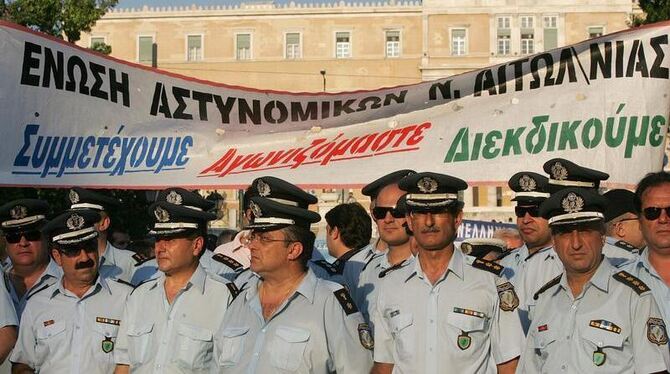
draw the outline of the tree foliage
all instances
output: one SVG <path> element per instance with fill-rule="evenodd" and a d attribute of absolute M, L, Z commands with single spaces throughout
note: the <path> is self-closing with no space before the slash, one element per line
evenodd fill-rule
<path fill-rule="evenodd" d="M 79 41 L 82 32 L 89 32 L 97 20 L 118 3 L 119 0 L 0 0 L 0 13 L 4 19 L 47 33 L 60 38 L 64 37 L 71 42 Z"/>
<path fill-rule="evenodd" d="M 670 0 L 639 0 L 639 6 L 645 13 L 641 16 L 633 16 L 631 22 L 631 26 L 639 26 L 643 24 L 649 24 L 670 19 Z"/>
<path fill-rule="evenodd" d="M 112 46 L 102 42 L 95 42 L 90 48 L 90 49 L 95 51 L 106 55 L 110 55 L 112 51 Z"/>

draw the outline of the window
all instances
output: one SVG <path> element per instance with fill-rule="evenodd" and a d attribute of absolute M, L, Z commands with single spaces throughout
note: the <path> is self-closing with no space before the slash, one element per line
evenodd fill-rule
<path fill-rule="evenodd" d="M 594 38 L 602 36 L 604 33 L 604 27 L 600 26 L 591 26 L 593 27 L 589 27 L 588 30 L 589 38 Z"/>
<path fill-rule="evenodd" d="M 534 35 L 532 34 L 521 34 L 521 53 L 524 54 L 530 54 L 534 53 Z"/>
<path fill-rule="evenodd" d="M 386 47 L 386 57 L 400 57 L 400 31 L 396 30 L 392 30 L 390 31 L 386 31 L 385 35 Z"/>
<path fill-rule="evenodd" d="M 252 58 L 251 53 L 251 34 L 245 33 L 241 34 L 236 34 L 236 60 L 248 60 Z"/>
<path fill-rule="evenodd" d="M 91 37 L 90 39 L 90 43 L 89 47 L 91 48 L 95 46 L 97 44 L 106 44 L 105 38 L 103 37 Z"/>
<path fill-rule="evenodd" d="M 286 33 L 285 39 L 286 43 L 286 52 L 285 59 L 296 59 L 301 58 L 300 37 L 300 33 Z"/>
<path fill-rule="evenodd" d="M 336 32 L 336 58 L 346 58 L 351 57 L 351 51 L 350 32 Z"/>
<path fill-rule="evenodd" d="M 497 55 L 509 55 L 511 51 L 511 45 L 510 41 L 511 37 L 511 18 L 508 16 L 499 16 L 496 23 L 497 27 Z"/>
<path fill-rule="evenodd" d="M 502 207 L 503 205 L 503 188 L 501 187 L 496 187 L 496 206 L 498 207 Z"/>
<path fill-rule="evenodd" d="M 202 60 L 203 56 L 202 51 L 202 35 L 187 35 L 187 61 L 198 61 Z"/>
<path fill-rule="evenodd" d="M 138 62 L 151 62 L 152 60 L 153 40 L 153 36 L 139 36 L 138 41 Z"/>
<path fill-rule="evenodd" d="M 523 29 L 530 29 L 534 28 L 534 17 L 532 16 L 521 16 L 520 19 L 520 27 Z"/>
<path fill-rule="evenodd" d="M 472 189 L 472 200 L 474 208 L 479 206 L 479 187 L 477 186 L 473 186 Z"/>
<path fill-rule="evenodd" d="M 452 49 L 451 54 L 455 56 L 460 56 L 466 54 L 466 29 L 452 29 L 451 31 Z"/>
<path fill-rule="evenodd" d="M 544 48 L 545 51 L 550 49 L 557 48 L 558 44 L 558 38 L 557 21 L 558 17 L 554 15 L 549 16 L 544 16 L 544 23 L 543 21 L 544 28 L 543 32 Z"/>

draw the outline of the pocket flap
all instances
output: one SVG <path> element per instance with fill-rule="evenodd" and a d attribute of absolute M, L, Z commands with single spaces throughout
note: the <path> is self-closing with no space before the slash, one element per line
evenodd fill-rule
<path fill-rule="evenodd" d="M 188 337 L 194 340 L 207 341 L 211 341 L 213 335 L 211 331 L 207 329 L 190 325 L 185 324 L 181 324 L 178 328 L 178 334 L 184 336 Z"/>
<path fill-rule="evenodd" d="M 591 327 L 589 327 L 581 334 L 583 338 L 593 343 L 597 347 L 622 347 L 625 337 L 620 334 Z"/>
<path fill-rule="evenodd" d="M 303 342 L 307 341 L 310 336 L 310 331 L 308 330 L 297 328 L 285 326 L 278 326 L 276 330 L 276 335 L 288 342 L 294 343 Z"/>
<path fill-rule="evenodd" d="M 486 325 L 486 319 L 484 318 L 453 312 L 449 312 L 447 319 L 447 323 L 465 332 L 477 331 L 484 330 Z"/>
<path fill-rule="evenodd" d="M 243 335 L 247 333 L 249 329 L 249 327 L 225 327 L 222 332 L 222 336 L 226 338 L 232 338 L 237 337 Z"/>
<path fill-rule="evenodd" d="M 127 334 L 130 336 L 139 336 L 144 335 L 150 333 L 153 329 L 153 323 L 149 323 L 151 324 L 134 324 L 129 326 Z"/>
<path fill-rule="evenodd" d="M 389 325 L 392 332 L 396 333 L 401 331 L 409 326 L 413 325 L 413 315 L 410 313 L 401 313 L 387 318 L 389 318 Z"/>
<path fill-rule="evenodd" d="M 106 337 L 117 337 L 118 333 L 119 326 L 96 323 L 93 325 L 93 329 L 100 334 Z"/>
<path fill-rule="evenodd" d="M 36 333 L 37 339 L 46 339 L 52 337 L 61 333 L 65 331 L 66 327 L 65 322 L 56 322 L 49 325 L 40 327 Z"/>
<path fill-rule="evenodd" d="M 533 333 L 531 337 L 529 337 L 531 341 L 528 343 L 532 344 L 532 347 L 536 349 L 544 349 L 550 344 L 556 340 L 555 333 L 547 331 L 543 331 L 541 332 Z"/>

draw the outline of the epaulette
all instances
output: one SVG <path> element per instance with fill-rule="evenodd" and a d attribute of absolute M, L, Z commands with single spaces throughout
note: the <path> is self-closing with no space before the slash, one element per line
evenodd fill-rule
<path fill-rule="evenodd" d="M 236 271 L 241 268 L 243 268 L 242 264 L 231 257 L 228 256 L 220 253 L 219 253 L 212 256 L 212 259 L 216 261 L 224 264 Z"/>
<path fill-rule="evenodd" d="M 47 284 L 42 287 L 33 292 L 32 292 L 26 296 L 26 301 L 27 301 L 35 295 L 40 292 L 52 286 Z"/>
<path fill-rule="evenodd" d="M 334 292 L 335 296 L 343 308 L 346 314 L 349 315 L 358 312 L 358 309 L 346 288 L 342 288 Z"/>
<path fill-rule="evenodd" d="M 329 263 L 325 260 L 317 260 L 319 261 L 314 261 L 313 263 L 319 266 L 328 272 L 328 274 L 332 276 L 332 275 L 341 274 L 341 272 L 337 271 L 340 269 L 334 265 Z"/>
<path fill-rule="evenodd" d="M 630 287 L 639 295 L 650 290 L 648 286 L 641 280 L 631 274 L 627 272 L 622 270 L 614 274 L 613 278 L 622 283 Z"/>
<path fill-rule="evenodd" d="M 229 281 L 226 285 L 230 292 L 234 300 L 238 296 L 241 292 L 234 283 L 230 282 Z"/>
<path fill-rule="evenodd" d="M 136 267 L 141 265 L 148 261 L 149 261 L 155 258 L 155 256 L 146 256 L 140 253 L 136 253 L 132 255 L 133 260 L 136 262 L 134 266 Z"/>
<path fill-rule="evenodd" d="M 150 278 L 141 282 L 134 287 L 133 291 L 131 291 L 130 295 L 131 295 L 142 286 L 146 283 L 157 280 L 154 278 Z"/>
<path fill-rule="evenodd" d="M 129 286 L 134 289 L 135 287 L 136 286 L 131 283 L 121 279 L 111 279 L 116 282 L 122 284 Z"/>
<path fill-rule="evenodd" d="M 615 243 L 614 242 L 614 246 L 625 250 L 629 252 L 638 252 L 636 251 L 640 250 L 631 244 L 623 240 L 620 240 Z"/>
<path fill-rule="evenodd" d="M 477 258 L 473 261 L 472 265 L 473 267 L 490 272 L 498 276 L 500 276 L 501 275 L 504 268 L 503 266 L 493 262 Z"/>
<path fill-rule="evenodd" d="M 540 297 L 538 296 L 552 287 L 559 284 L 562 276 L 562 274 L 554 278 L 540 288 L 533 296 L 533 300 L 536 300 Z"/>
<path fill-rule="evenodd" d="M 380 272 L 378 276 L 380 279 L 385 277 L 389 273 L 402 268 L 407 265 L 410 262 L 406 259 L 401 262 L 390 267 Z"/>
<path fill-rule="evenodd" d="M 361 267 L 360 273 L 361 272 L 362 273 L 368 266 L 373 260 L 380 256 L 385 255 L 383 254 L 376 254 L 378 255 L 373 254 L 366 262 L 362 269 Z"/>

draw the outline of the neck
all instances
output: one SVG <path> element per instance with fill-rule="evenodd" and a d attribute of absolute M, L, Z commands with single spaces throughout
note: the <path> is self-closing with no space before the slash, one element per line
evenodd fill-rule
<path fill-rule="evenodd" d="M 102 235 L 102 233 L 99 233 L 99 235 L 97 239 L 98 241 L 98 253 L 100 257 L 101 257 L 105 254 L 107 246 L 107 240 L 105 235 Z"/>
<path fill-rule="evenodd" d="M 533 246 L 528 246 L 528 243 L 526 243 L 529 253 L 529 254 L 533 254 L 540 250 L 548 247 L 552 245 L 552 241 L 549 241 L 544 243 Z"/>
<path fill-rule="evenodd" d="M 79 298 L 82 298 L 91 287 L 94 284 L 86 282 L 70 281 L 65 277 L 63 277 L 63 287 L 74 294 Z"/>
<path fill-rule="evenodd" d="M 569 286 L 572 292 L 573 297 L 578 297 L 582 292 L 584 287 L 597 271 L 598 267 L 597 267 L 587 272 L 583 273 L 571 272 L 566 270 L 566 278 Z"/>
<path fill-rule="evenodd" d="M 179 270 L 172 271 L 168 273 L 165 273 L 165 287 L 173 289 L 180 289 L 184 287 L 190 280 L 197 269 L 198 263 L 197 261 L 187 267 Z"/>
<path fill-rule="evenodd" d="M 419 249 L 419 259 L 422 270 L 429 280 L 431 284 L 435 284 L 437 281 L 445 272 L 453 255 L 454 248 L 453 243 L 441 250 L 430 250 Z"/>
<path fill-rule="evenodd" d="M 666 285 L 670 286 L 670 253 L 664 253 L 657 250 L 652 249 L 648 247 L 646 250 L 648 254 L 648 258 L 651 265 L 656 271 L 659 276 L 663 279 Z"/>
<path fill-rule="evenodd" d="M 335 245 L 333 249 L 331 255 L 336 258 L 338 259 L 342 257 L 344 255 L 351 250 L 351 249 L 343 245 Z"/>
<path fill-rule="evenodd" d="M 394 246 L 389 245 L 389 249 L 387 255 L 388 260 L 391 265 L 395 265 L 400 263 L 408 258 L 412 255 L 410 242 L 409 240 L 405 243 L 400 245 Z"/>
<path fill-rule="evenodd" d="M 267 289 L 276 290 L 282 290 L 290 287 L 294 285 L 306 275 L 306 271 L 297 271 L 294 269 L 287 269 L 287 271 L 284 271 L 280 274 L 276 273 L 272 274 L 263 274 L 262 286 Z"/>
<path fill-rule="evenodd" d="M 49 263 L 36 263 L 31 265 L 22 265 L 12 264 L 12 272 L 13 274 L 23 278 L 28 278 L 32 276 L 38 276 L 43 273 Z"/>
<path fill-rule="evenodd" d="M 376 242 L 374 246 L 374 248 L 376 252 L 380 252 L 384 251 L 389 248 L 388 247 L 387 243 L 380 239 L 379 237 Z"/>

